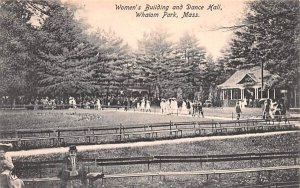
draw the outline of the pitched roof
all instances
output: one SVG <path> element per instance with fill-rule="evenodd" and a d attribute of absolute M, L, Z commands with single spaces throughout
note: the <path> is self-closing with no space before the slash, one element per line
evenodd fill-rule
<path fill-rule="evenodd" d="M 226 89 L 227 88 L 244 88 L 244 84 L 241 84 L 238 82 L 242 81 L 243 78 L 248 75 L 250 77 L 251 77 L 255 84 L 253 85 L 257 86 L 261 86 L 261 68 L 259 67 L 254 67 L 250 69 L 244 69 L 238 70 L 228 79 L 223 83 L 219 85 L 218 86 L 218 87 Z M 264 78 L 271 73 L 268 72 L 270 71 L 264 70 L 264 71 Z"/>

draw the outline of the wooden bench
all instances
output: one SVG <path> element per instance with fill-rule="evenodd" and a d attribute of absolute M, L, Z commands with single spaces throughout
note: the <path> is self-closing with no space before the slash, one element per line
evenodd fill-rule
<path fill-rule="evenodd" d="M 49 143 L 53 145 L 55 144 L 55 140 L 57 140 L 57 137 L 27 137 L 25 138 L 21 138 L 19 139 L 21 146 L 27 145 L 26 144 L 26 142 L 29 141 L 37 141 L 48 140 L 52 143 Z"/>
<path fill-rule="evenodd" d="M 150 137 L 153 132 L 151 131 L 138 131 L 136 132 L 129 132 L 123 133 L 124 137 L 125 140 L 127 136 L 128 140 L 129 138 L 129 136 L 132 135 L 143 135 L 144 134 L 146 138 L 150 138 Z"/>
<path fill-rule="evenodd" d="M 217 170 L 213 170 L 193 171 L 186 171 L 166 172 L 158 172 L 138 173 L 118 174 L 114 174 L 104 175 L 103 179 L 104 178 L 119 178 L 138 177 L 157 176 L 172 176 L 191 175 L 202 175 L 219 174 L 223 174 L 240 173 L 255 172 L 268 171 L 283 170 L 287 170 L 300 169 L 300 165 L 295 165 L 291 166 L 283 166 L 269 167 L 249 168 L 237 169 Z"/>
<path fill-rule="evenodd" d="M 278 126 L 282 129 L 295 129 L 295 127 L 296 129 L 295 124 L 281 124 Z"/>
<path fill-rule="evenodd" d="M 90 143 L 91 139 L 94 141 L 96 140 L 94 139 L 98 140 L 98 137 L 103 137 L 116 136 L 117 138 L 117 140 L 121 140 L 122 139 L 122 135 L 124 134 L 121 133 L 111 133 L 107 134 L 91 134 L 85 135 L 89 141 Z"/>
<path fill-rule="evenodd" d="M 22 179 L 24 183 L 25 182 L 42 182 L 57 181 L 61 181 L 61 179 L 57 177 L 51 177 L 47 178 L 26 178 Z"/>
<path fill-rule="evenodd" d="M 156 138 L 158 137 L 158 133 L 169 133 L 171 136 L 174 132 L 176 137 L 178 136 L 178 132 L 182 132 L 178 129 L 174 129 L 172 130 L 168 129 L 165 129 L 161 130 L 154 130 L 144 131 L 128 132 L 121 134 L 124 135 L 124 138 L 129 138 L 130 135 L 140 135 L 145 134 L 146 137 Z"/>
<path fill-rule="evenodd" d="M 181 131 L 178 129 L 171 130 L 165 129 L 167 130 L 156 130 L 152 131 L 152 138 L 154 138 L 154 134 L 156 139 L 158 135 L 158 133 L 164 133 L 169 132 L 171 136 L 174 132 L 175 133 L 175 137 L 179 136 L 178 135 L 178 131 L 179 132 Z"/>
<path fill-rule="evenodd" d="M 195 135 L 204 135 L 206 134 L 206 130 L 208 129 L 212 129 L 209 127 L 198 127 L 194 128 L 179 128 L 178 131 L 180 131 L 182 137 L 183 132 L 188 131 L 193 131 Z"/>
<path fill-rule="evenodd" d="M 221 127 L 216 128 L 214 129 L 214 133 L 227 133 L 227 128 Z"/>

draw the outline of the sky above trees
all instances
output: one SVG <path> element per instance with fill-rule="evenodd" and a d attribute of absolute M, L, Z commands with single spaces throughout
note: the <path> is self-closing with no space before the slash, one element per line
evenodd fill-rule
<path fill-rule="evenodd" d="M 124 39 L 133 49 L 137 49 L 138 40 L 142 38 L 144 33 L 159 28 L 167 30 L 171 35 L 170 39 L 174 42 L 178 40 L 184 33 L 190 33 L 196 36 L 200 40 L 200 45 L 205 47 L 209 54 L 210 54 L 216 58 L 221 56 L 221 50 L 227 46 L 232 36 L 232 31 L 216 30 L 218 28 L 225 26 L 230 26 L 238 24 L 242 20 L 245 9 L 245 0 L 229 0 L 206 1 L 192 0 L 186 1 L 180 0 L 176 1 L 170 0 L 156 0 L 152 1 L 142 0 L 137 1 L 135 0 L 100 0 L 91 0 L 87 1 L 81 0 L 62 0 L 65 2 L 76 4 L 83 8 L 77 13 L 78 17 L 82 18 L 95 30 L 98 28 L 115 31 L 116 35 Z M 210 4 L 221 4 L 222 8 L 222 11 L 200 11 L 200 17 L 196 18 L 144 18 L 136 18 L 135 11 L 124 11 L 116 10 L 116 5 L 133 5 L 137 4 L 143 6 L 146 4 L 155 5 L 169 5 L 169 6 L 182 4 L 184 7 L 186 4 L 207 6 Z"/>
<path fill-rule="evenodd" d="M 112 91 L 118 93 L 127 85 L 137 81 L 149 84 L 158 97 L 172 97 L 177 89 L 184 91 L 185 97 L 192 98 L 196 92 L 203 92 L 202 96 L 211 96 L 217 85 L 223 82 L 231 72 L 242 68 L 258 66 L 263 62 L 265 70 L 269 70 L 273 77 L 266 79 L 268 87 L 292 89 L 294 85 L 299 85 L 299 23 L 298 19 L 299 1 L 295 0 L 286 1 L 282 0 L 272 1 L 268 0 L 252 1 L 247 4 L 250 11 L 245 12 L 245 18 L 240 22 L 232 23 L 220 21 L 219 25 L 213 24 L 214 18 L 208 19 L 212 22 L 210 26 L 196 22 L 189 27 L 178 21 L 177 27 L 168 27 L 169 24 L 177 23 L 175 20 L 147 23 L 143 20 L 140 26 L 135 25 L 124 17 L 121 24 L 118 19 L 113 20 L 105 10 L 112 10 L 107 7 L 102 7 L 104 12 L 98 12 L 99 17 L 103 17 L 110 21 L 107 25 L 119 23 L 120 28 L 133 29 L 130 35 L 138 43 L 136 52 L 129 49 L 127 43 L 132 46 L 127 37 L 121 35 L 125 30 L 111 27 L 111 30 L 103 31 L 90 23 L 90 27 L 77 18 L 82 18 L 87 9 L 78 10 L 77 6 L 62 4 L 60 0 L 52 1 L 23 1 L 2 1 L 0 8 L 0 42 L 2 46 L 0 50 L 0 94 L 15 96 L 24 95 L 31 97 L 39 95 L 68 98 L 68 96 L 97 95 L 109 95 Z M 198 37 L 200 32 L 191 32 L 193 28 L 205 28 L 214 29 L 227 26 L 235 26 L 235 27 L 219 29 L 215 32 L 229 31 L 233 32 L 233 39 L 228 41 L 228 48 L 222 49 L 221 44 L 219 50 L 224 50 L 222 58 L 214 60 L 212 50 L 206 45 L 211 44 L 218 46 L 222 38 L 222 34 L 206 39 L 213 42 L 206 43 Z M 38 28 L 37 20 L 33 17 L 40 17 L 41 22 Z M 105 21 L 99 23 L 106 30 Z M 87 32 L 92 27 L 96 32 Z M 164 22 L 164 26 L 158 26 Z M 218 48 L 213 48 L 216 52 Z"/>

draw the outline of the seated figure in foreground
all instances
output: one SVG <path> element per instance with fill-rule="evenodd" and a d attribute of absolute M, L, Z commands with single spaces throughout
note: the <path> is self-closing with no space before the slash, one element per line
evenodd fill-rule
<path fill-rule="evenodd" d="M 14 166 L 12 162 L 12 158 L 6 153 L 8 149 L 12 147 L 12 144 L 4 144 L 0 143 L 0 182 L 1 188 L 24 188 L 24 182 L 15 175 L 12 174 L 12 169 L 13 171 Z"/>

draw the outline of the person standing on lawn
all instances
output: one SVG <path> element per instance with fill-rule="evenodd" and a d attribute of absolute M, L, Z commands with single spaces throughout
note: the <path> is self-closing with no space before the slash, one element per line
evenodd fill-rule
<path fill-rule="evenodd" d="M 241 108 L 239 102 L 237 102 L 236 104 L 235 111 L 236 109 L 237 119 L 238 121 L 240 118 L 241 112 L 242 114 Z"/>
<path fill-rule="evenodd" d="M 145 105 L 145 100 L 144 97 L 141 101 L 141 103 L 140 108 L 143 113 L 145 111 L 145 107 L 146 103 Z"/>
<path fill-rule="evenodd" d="M 161 99 L 160 105 L 161 111 L 162 114 L 167 113 L 163 110 L 165 110 L 165 106 L 166 104 L 165 99 Z"/>
<path fill-rule="evenodd" d="M 148 111 L 151 112 L 151 104 L 150 100 L 146 100 L 146 101 L 145 111 L 148 112 Z"/>
<path fill-rule="evenodd" d="M 265 102 L 264 114 L 263 112 L 264 116 L 264 119 L 269 119 L 270 117 L 270 112 L 271 108 L 270 104 L 271 106 L 270 102 L 271 104 L 270 99 L 267 99 L 266 104 Z"/>
<path fill-rule="evenodd" d="M 0 187 L 9 188 L 24 188 L 24 182 L 15 175 L 14 176 L 12 172 L 14 168 L 14 167 L 11 156 L 10 156 L 6 153 L 9 148 L 12 148 L 12 144 L 4 144 L 0 143 L 0 173 L 1 171 L 0 178 Z"/>
<path fill-rule="evenodd" d="M 101 110 L 101 104 L 100 99 L 97 99 L 97 104 L 96 102 L 97 110 Z"/>
<path fill-rule="evenodd" d="M 198 118 L 200 115 L 201 114 L 204 119 L 204 116 L 202 103 L 200 100 L 198 104 L 197 104 Z"/>

